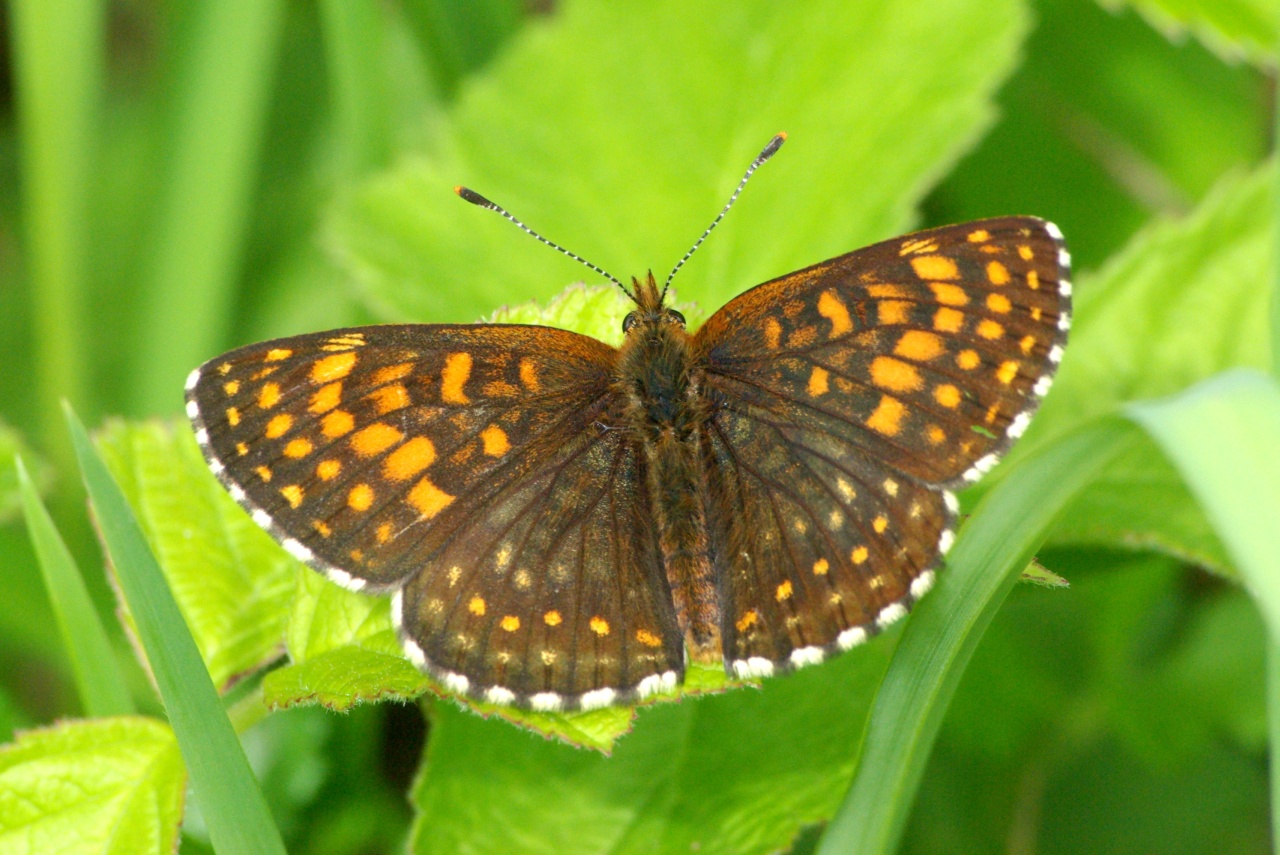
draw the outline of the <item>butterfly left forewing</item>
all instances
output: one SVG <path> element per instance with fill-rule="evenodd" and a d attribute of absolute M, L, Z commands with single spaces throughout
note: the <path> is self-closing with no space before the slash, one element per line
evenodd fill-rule
<path fill-rule="evenodd" d="M 953 538 L 955 500 L 949 491 L 978 479 L 1026 428 L 1062 356 L 1070 315 L 1069 260 L 1055 226 L 1033 218 L 1009 217 L 923 231 L 847 254 L 747 291 L 712 316 L 694 338 L 711 408 L 707 454 L 710 510 L 723 503 L 731 509 L 709 524 L 726 591 L 724 617 L 726 660 L 740 672 L 761 673 L 819 660 L 894 621 L 931 583 L 940 558 Z"/>

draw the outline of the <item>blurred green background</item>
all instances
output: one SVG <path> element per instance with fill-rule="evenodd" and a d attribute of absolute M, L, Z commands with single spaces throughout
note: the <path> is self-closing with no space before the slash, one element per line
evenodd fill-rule
<path fill-rule="evenodd" d="M 8 0 L 1 27 L 5 53 L 0 79 L 0 738 L 80 713 L 66 659 L 15 498 L 11 451 L 22 449 L 133 677 L 133 692 L 148 712 L 160 713 L 118 622 L 58 402 L 67 398 L 89 424 L 179 415 L 190 368 L 233 346 L 285 334 L 379 321 L 473 321 L 506 304 L 552 297 L 584 272 L 448 192 L 463 182 L 618 276 L 666 270 L 711 218 L 754 152 L 778 130 L 792 135 L 677 283 L 707 313 L 757 281 L 912 228 L 1009 213 L 1037 214 L 1061 225 L 1100 321 L 1088 340 L 1096 359 L 1063 367 L 1084 379 L 1047 405 L 1040 439 L 1091 408 L 1089 393 L 1114 401 L 1176 392 L 1209 374 L 1238 364 L 1266 369 L 1265 282 L 1256 276 L 1274 207 L 1264 164 L 1274 150 L 1277 13 L 1264 3 L 1093 0 L 763 3 L 550 2 L 550 0 Z M 1269 849 L 1263 619 L 1234 578 L 1230 554 L 1164 464 L 1136 459 L 1076 505 L 1039 558 L 1072 586 L 1016 588 L 979 647 L 947 715 L 902 842 L 902 852 L 1263 852 Z M 551 750 L 506 725 L 415 705 L 360 705 L 344 717 L 311 706 L 272 715 L 244 734 L 291 853 L 359 853 L 395 850 L 412 831 L 416 851 L 462 851 L 470 833 L 497 821 L 482 811 L 445 818 L 449 798 L 511 799 L 509 822 L 520 828 L 518 790 L 439 793 L 419 753 L 439 733 L 471 730 L 437 765 L 520 764 L 520 751 Z M 780 827 L 741 849 L 810 851 L 817 827 Z M 1200 265 L 1197 291 L 1180 292 L 1181 250 Z M 207 851 L 198 815 L 188 817 L 183 851 Z M 627 851 L 626 838 L 594 837 L 584 851 Z M 1150 337 L 1174 329 L 1178 359 Z M 1181 314 L 1166 319 L 1163 291 L 1176 293 Z M 1124 305 L 1124 287 L 1146 281 L 1147 292 Z M 713 841 L 730 830 L 712 825 L 689 833 Z M 456 747 L 489 745 L 481 760 Z"/>

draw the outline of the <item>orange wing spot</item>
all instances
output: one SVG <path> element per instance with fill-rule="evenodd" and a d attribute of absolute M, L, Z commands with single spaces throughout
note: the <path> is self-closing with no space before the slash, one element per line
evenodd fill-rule
<path fill-rule="evenodd" d="M 925 252 L 936 252 L 938 248 L 936 242 L 929 238 L 908 240 L 904 242 L 900 249 L 900 256 Z"/>
<path fill-rule="evenodd" d="M 946 438 L 946 433 L 937 425 L 931 424 L 926 429 L 926 436 L 930 443 L 934 445 L 940 445 Z"/>
<path fill-rule="evenodd" d="M 295 459 L 304 457 L 313 451 L 313 444 L 307 439 L 300 438 L 291 441 L 287 444 L 284 450 L 284 455 Z"/>
<path fill-rule="evenodd" d="M 961 286 L 937 282 L 930 282 L 929 285 L 939 303 L 950 306 L 963 306 L 969 304 L 969 296 Z"/>
<path fill-rule="evenodd" d="M 832 322 L 832 329 L 828 338 L 835 338 L 843 335 L 853 330 L 853 326 L 848 309 L 835 293 L 831 291 L 824 291 L 820 296 L 817 303 L 818 313 Z"/>
<path fill-rule="evenodd" d="M 414 367 L 414 363 L 400 363 L 383 367 L 374 372 L 373 377 L 373 383 L 376 385 L 382 385 L 392 383 L 405 378 L 411 373 Z"/>
<path fill-rule="evenodd" d="M 1007 284 L 1010 280 L 1010 275 L 1008 270 L 1000 261 L 990 261 L 986 268 L 988 280 L 994 285 L 1000 286 Z"/>
<path fill-rule="evenodd" d="M 265 361 L 281 361 L 289 358 L 293 354 L 293 350 L 282 348 L 273 348 L 266 354 Z"/>
<path fill-rule="evenodd" d="M 1004 327 L 1000 324 L 992 320 L 984 320 L 977 326 L 977 331 L 978 335 L 989 340 L 995 340 L 1001 338 L 1004 334 Z"/>
<path fill-rule="evenodd" d="M 259 393 L 257 404 L 260 409 L 269 409 L 275 406 L 280 400 L 280 388 L 278 383 L 270 382 L 263 385 Z"/>
<path fill-rule="evenodd" d="M 964 316 L 959 310 L 944 307 L 937 310 L 933 322 L 934 329 L 940 332 L 951 333 L 959 332 L 963 326 Z"/>
<path fill-rule="evenodd" d="M 1027 272 L 1026 277 L 1027 286 L 1033 290 L 1038 290 L 1040 286 L 1039 278 L 1037 272 L 1033 270 Z"/>
<path fill-rule="evenodd" d="M 230 426 L 234 427 L 238 425 L 240 421 L 240 415 L 238 409 L 234 407 L 230 407 L 226 411 L 227 420 Z"/>
<path fill-rule="evenodd" d="M 552 627 L 558 626 L 562 621 L 562 617 L 557 610 L 550 610 L 544 614 L 543 619 L 545 624 Z"/>
<path fill-rule="evenodd" d="M 324 384 L 344 378 L 348 375 L 355 364 L 357 357 L 355 352 L 349 351 L 322 358 L 313 364 L 310 377 L 317 384 Z"/>
<path fill-rule="evenodd" d="M 1033 335 L 1027 335 L 1020 342 L 1020 348 L 1025 355 L 1029 355 L 1034 348 L 1037 340 Z"/>
<path fill-rule="evenodd" d="M 334 459 L 329 459 L 323 461 L 317 465 L 316 472 L 318 478 L 323 481 L 327 481 L 337 476 L 341 470 L 341 461 Z"/>
<path fill-rule="evenodd" d="M 244 456 L 248 454 L 248 445 L 242 442 L 236 444 L 237 455 Z"/>
<path fill-rule="evenodd" d="M 364 559 L 364 552 L 360 549 L 354 549 L 350 550 L 348 554 L 353 561 L 362 562 Z"/>
<path fill-rule="evenodd" d="M 1010 312 L 1012 307 L 1011 302 L 1004 294 L 992 292 L 988 296 L 986 302 L 987 307 L 993 312 L 1002 314 Z"/>
<path fill-rule="evenodd" d="M 265 431 L 265 437 L 273 439 L 282 436 L 289 431 L 292 426 L 293 422 L 292 416 L 285 414 L 280 414 L 272 419 L 268 424 Z"/>
<path fill-rule="evenodd" d="M 436 458 L 436 451 L 434 445 L 428 438 L 420 436 L 412 438 L 397 448 L 386 458 L 383 468 L 384 476 L 392 480 L 401 481 L 414 477 L 433 463 Z"/>
<path fill-rule="evenodd" d="M 589 622 L 590 629 L 599 636 L 604 636 L 609 634 L 610 630 L 610 626 L 606 620 L 599 616 L 593 616 Z"/>
<path fill-rule="evenodd" d="M 906 408 L 901 402 L 891 396 L 883 396 L 876 408 L 866 421 L 867 426 L 887 436 L 895 436 L 900 432 L 902 421 L 906 414 Z"/>
<path fill-rule="evenodd" d="M 454 501 L 455 496 L 446 493 L 433 484 L 427 477 L 420 479 L 408 495 L 408 501 L 423 517 L 428 519 L 432 518 Z"/>
<path fill-rule="evenodd" d="M 499 457 L 505 454 L 511 447 L 506 433 L 499 427 L 495 425 L 490 425 L 481 432 L 480 437 L 482 441 L 484 453 L 491 457 Z"/>
<path fill-rule="evenodd" d="M 309 405 L 309 411 L 314 414 L 319 415 L 326 413 L 338 406 L 341 399 L 343 385 L 340 381 L 325 385 L 312 395 Z"/>
<path fill-rule="evenodd" d="M 253 381 L 261 380 L 273 374 L 278 370 L 279 366 L 269 366 L 259 370 L 249 377 Z"/>
<path fill-rule="evenodd" d="M 1039 322 L 1042 317 L 1042 311 L 1039 307 L 1035 307 L 1031 309 L 1031 316 L 1033 320 Z"/>
<path fill-rule="evenodd" d="M 815 575 L 826 575 L 829 570 L 829 562 L 825 559 L 820 559 L 813 564 L 812 570 Z"/>
<path fill-rule="evenodd" d="M 382 415 L 409 407 L 411 403 L 407 389 L 400 383 L 379 388 L 368 396 L 373 402 L 378 415 Z"/>
<path fill-rule="evenodd" d="M 858 546 L 853 549 L 850 556 L 852 562 L 856 565 L 860 565 L 866 562 L 869 555 L 869 552 L 866 546 Z"/>
<path fill-rule="evenodd" d="M 989 424 L 991 424 L 995 422 L 1000 410 L 1000 405 L 998 401 L 988 409 L 984 417 L 984 421 Z"/>
<path fill-rule="evenodd" d="M 956 357 L 957 364 L 964 370 L 971 370 L 977 367 L 981 364 L 981 358 L 977 352 L 971 349 L 966 349 L 959 352 Z"/>
<path fill-rule="evenodd" d="M 269 482 L 272 477 L 272 471 L 267 466 L 259 466 L 254 469 L 255 472 L 263 482 Z"/>
<path fill-rule="evenodd" d="M 988 241 L 990 238 L 990 233 L 984 229 L 980 229 L 966 235 L 969 242 L 980 243 Z"/>
<path fill-rule="evenodd" d="M 909 330 L 902 335 L 895 346 L 894 353 L 899 356 L 915 361 L 921 362 L 928 361 L 935 358 L 944 352 L 944 348 L 941 338 L 933 333 L 916 330 Z"/>
<path fill-rule="evenodd" d="M 1019 364 L 1016 360 L 1010 360 L 1002 363 L 997 370 L 996 375 L 999 381 L 1004 385 L 1008 385 L 1018 376 Z"/>
<path fill-rule="evenodd" d="M 875 358 L 870 367 L 871 378 L 875 385 L 896 392 L 909 392 L 916 391 L 923 387 L 923 381 L 919 372 L 914 365 L 889 357 L 881 356 Z"/>
<path fill-rule="evenodd" d="M 753 625 L 757 623 L 759 619 L 759 613 L 754 609 L 750 609 L 734 624 L 739 632 L 744 632 Z"/>
<path fill-rule="evenodd" d="M 375 534 L 376 540 L 378 544 L 384 544 L 390 539 L 391 535 L 392 527 L 390 523 L 382 523 L 377 529 Z"/>
<path fill-rule="evenodd" d="M 360 512 L 367 511 L 372 505 L 374 498 L 374 493 L 371 487 L 367 484 L 363 483 L 358 483 L 349 492 L 347 502 L 348 506 L 354 510 Z"/>
<path fill-rule="evenodd" d="M 509 632 L 514 632 L 520 628 L 520 621 L 518 617 L 513 615 L 505 615 L 500 622 L 500 625 L 503 630 Z"/>
<path fill-rule="evenodd" d="M 819 397 L 829 391 L 829 372 L 823 368 L 815 366 L 812 371 L 808 381 L 807 390 L 810 397 Z"/>
<path fill-rule="evenodd" d="M 477 616 L 483 616 L 486 612 L 486 604 L 484 599 L 477 595 L 472 597 L 468 604 L 468 610 L 473 614 Z"/>
<path fill-rule="evenodd" d="M 537 363 L 529 357 L 525 357 L 520 360 L 519 367 L 519 374 L 521 382 L 529 392 L 536 392 L 540 391 L 540 380 L 538 374 Z"/>
<path fill-rule="evenodd" d="M 908 291 L 900 285 L 894 284 L 873 284 L 867 286 L 867 292 L 869 296 L 877 298 L 900 299 L 907 299 L 911 296 Z"/>
<path fill-rule="evenodd" d="M 777 586 L 775 597 L 778 602 L 784 601 L 790 598 L 793 592 L 793 587 L 790 580 L 786 580 Z"/>
<path fill-rule="evenodd" d="M 877 303 L 879 325 L 885 326 L 905 324 L 909 322 L 909 312 L 914 304 L 908 301 L 894 300 L 882 300 Z"/>
<path fill-rule="evenodd" d="M 888 519 L 882 515 L 876 517 L 873 521 L 873 528 L 876 533 L 881 534 L 888 528 Z"/>
<path fill-rule="evenodd" d="M 224 391 L 227 396 L 233 396 L 238 393 L 240 386 L 239 381 L 231 381 L 224 384 Z"/>
<path fill-rule="evenodd" d="M 379 454 L 400 441 L 403 437 L 402 432 L 386 423 L 376 422 L 356 432 L 350 439 L 350 444 L 357 454 L 366 457 L 370 457 Z"/>
<path fill-rule="evenodd" d="M 639 629 L 636 633 L 636 638 L 640 643 L 650 647 L 656 648 L 661 646 L 661 639 L 655 634 L 644 629 Z"/>
<path fill-rule="evenodd" d="M 469 378 L 472 366 L 472 358 L 470 354 L 465 352 L 456 352 L 447 355 L 441 378 L 441 395 L 443 402 L 451 404 L 467 404 L 471 401 L 464 392 L 464 386 Z"/>
<path fill-rule="evenodd" d="M 1018 250 L 1019 256 L 1024 260 L 1029 261 L 1033 259 L 1034 253 L 1031 247 L 1027 245 L 1019 245 Z"/>
<path fill-rule="evenodd" d="M 934 397 L 937 402 L 945 407 L 952 409 L 956 408 L 959 404 L 961 400 L 961 395 L 956 386 L 949 384 L 941 384 L 934 388 Z"/>
<path fill-rule="evenodd" d="M 303 489 L 298 485 L 290 485 L 280 489 L 280 493 L 294 510 L 299 507 L 303 499 Z"/>
<path fill-rule="evenodd" d="M 332 530 L 325 522 L 318 520 L 312 522 L 313 528 L 323 537 L 327 538 L 331 536 Z"/>
<path fill-rule="evenodd" d="M 777 349 L 780 345 L 782 330 L 780 323 L 775 318 L 769 317 L 764 321 L 764 329 L 767 346 L 771 349 Z"/>
<path fill-rule="evenodd" d="M 922 279 L 939 280 L 951 280 L 961 278 L 954 260 L 945 256 L 937 255 L 928 256 L 921 256 L 911 259 L 911 264 L 917 275 Z"/>
<path fill-rule="evenodd" d="M 325 351 L 348 350 L 365 345 L 363 333 L 357 332 L 352 332 L 343 335 L 328 339 L 322 347 Z"/>
<path fill-rule="evenodd" d="M 217 370 L 224 376 L 229 373 L 233 366 L 229 363 L 224 363 L 219 365 Z"/>

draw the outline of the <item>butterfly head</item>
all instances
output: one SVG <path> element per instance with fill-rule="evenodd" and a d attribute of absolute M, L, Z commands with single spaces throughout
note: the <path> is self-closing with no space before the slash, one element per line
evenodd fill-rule
<path fill-rule="evenodd" d="M 634 299 L 638 307 L 624 318 L 622 326 L 624 334 L 629 334 L 633 331 L 647 328 L 656 329 L 668 324 L 674 324 L 683 329 L 686 323 L 684 316 L 674 309 L 665 307 L 663 303 L 664 292 L 660 291 L 651 270 L 645 280 L 632 278 Z"/>

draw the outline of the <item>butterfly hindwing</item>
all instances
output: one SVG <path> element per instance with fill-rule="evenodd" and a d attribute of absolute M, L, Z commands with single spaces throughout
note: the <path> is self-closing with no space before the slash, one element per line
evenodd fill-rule
<path fill-rule="evenodd" d="M 407 649 L 423 667 L 457 686 L 464 669 L 468 693 L 502 702 L 569 707 L 674 682 L 679 640 L 665 587 L 633 592 L 627 586 L 655 586 L 661 575 L 652 515 L 590 485 L 643 492 L 643 463 L 617 432 L 610 437 L 596 423 L 610 405 L 614 349 L 585 336 L 546 327 L 407 325 L 350 329 L 277 340 L 235 350 L 197 369 L 188 383 L 188 411 L 209 464 L 235 498 L 291 552 L 347 588 L 376 591 L 407 587 L 397 603 Z M 585 649 L 592 642 L 591 668 L 534 667 L 527 659 Z M 652 668 L 619 667 L 617 652 L 635 641 L 641 627 Z M 563 578 L 548 575 L 572 539 L 582 554 Z M 436 621 L 433 593 L 449 592 L 461 607 Z M 465 632 L 479 658 L 462 657 L 445 635 Z M 558 524 L 562 539 L 546 538 L 547 527 L 527 527 L 531 519 Z M 525 595 L 535 589 L 547 607 L 530 611 Z M 627 550 L 600 548 L 609 538 L 627 540 Z M 535 611 L 542 619 L 542 636 L 531 632 Z M 511 562 L 502 562 L 502 544 L 509 545 Z M 563 621 L 553 626 L 549 612 L 557 610 Z M 524 633 L 511 627 L 518 612 Z"/>
<path fill-rule="evenodd" d="M 751 289 L 714 314 L 694 337 L 711 403 L 707 445 L 708 521 L 720 561 L 726 662 L 740 673 L 763 673 L 820 660 L 830 651 L 851 646 L 899 617 L 932 582 L 934 570 L 954 536 L 955 500 L 949 491 L 979 478 L 1026 428 L 1060 361 L 1070 318 L 1069 260 L 1055 227 L 1034 218 L 1008 217 L 925 231 L 856 251 Z"/>

